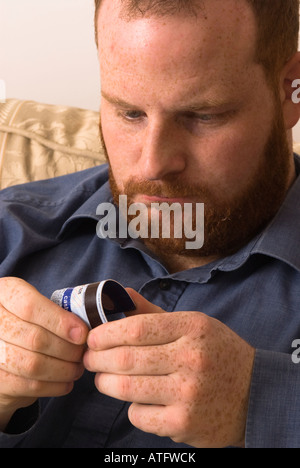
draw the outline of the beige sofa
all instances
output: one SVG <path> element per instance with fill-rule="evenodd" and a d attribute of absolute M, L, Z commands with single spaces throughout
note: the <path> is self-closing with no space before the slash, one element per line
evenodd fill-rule
<path fill-rule="evenodd" d="M 105 161 L 104 155 L 99 136 L 99 114 L 92 111 L 69 107 L 50 105 L 29 101 L 23 101 L 15 99 L 9 99 L 6 103 L 0 104 L 0 189 L 13 185 L 25 182 L 44 179 L 66 174 L 101 164 Z M 296 152 L 300 153 L 300 144 L 294 146 Z"/>
<path fill-rule="evenodd" d="M 105 160 L 99 137 L 99 114 L 93 111 L 61 106 L 43 104 L 30 101 L 23 101 L 15 99 L 9 99 L 4 103 L 0 104 L 0 189 L 13 185 L 31 181 L 44 179 L 66 174 L 102 164 Z"/>

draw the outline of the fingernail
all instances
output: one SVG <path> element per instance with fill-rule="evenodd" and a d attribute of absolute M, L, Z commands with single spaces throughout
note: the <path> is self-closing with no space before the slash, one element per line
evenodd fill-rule
<path fill-rule="evenodd" d="M 94 335 L 91 331 L 88 336 L 88 338 L 87 342 L 88 346 L 90 349 L 94 349 L 96 346 L 96 340 Z"/>
<path fill-rule="evenodd" d="M 69 336 L 72 341 L 76 343 L 81 343 L 82 335 L 82 329 L 79 327 L 72 327 L 69 332 Z"/>

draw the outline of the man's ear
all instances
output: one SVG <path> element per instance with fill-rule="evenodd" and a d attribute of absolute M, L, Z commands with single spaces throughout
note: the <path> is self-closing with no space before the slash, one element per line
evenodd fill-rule
<path fill-rule="evenodd" d="M 296 125 L 299 120 L 300 116 L 300 52 L 297 52 L 284 66 L 281 74 L 280 85 L 280 91 L 283 113 L 284 120 L 286 129 L 292 129 Z"/>

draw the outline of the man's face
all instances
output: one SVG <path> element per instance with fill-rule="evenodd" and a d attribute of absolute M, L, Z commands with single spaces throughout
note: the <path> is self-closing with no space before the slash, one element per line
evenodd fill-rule
<path fill-rule="evenodd" d="M 119 16 L 119 1 L 112 2 L 104 1 L 99 15 L 98 26 L 102 97 L 101 110 L 101 127 L 112 171 L 111 182 L 115 197 L 120 193 L 128 193 L 130 202 L 142 202 L 148 205 L 153 202 L 205 202 L 205 244 L 199 255 L 221 255 L 238 248 L 275 214 L 286 190 L 291 172 L 291 156 L 287 145 L 280 105 L 266 81 L 262 67 L 255 62 L 255 19 L 247 3 L 240 0 L 211 0 L 204 3 L 204 9 L 196 16 L 149 17 L 127 20 Z M 164 245 L 160 239 L 159 244 L 173 253 L 182 251 L 182 243 L 175 241 Z"/>

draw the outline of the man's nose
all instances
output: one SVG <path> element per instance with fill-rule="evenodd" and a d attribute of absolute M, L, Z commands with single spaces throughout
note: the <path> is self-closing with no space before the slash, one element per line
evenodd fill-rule
<path fill-rule="evenodd" d="M 182 138 L 181 133 L 176 124 L 177 123 L 153 123 L 147 125 L 142 138 L 142 152 L 140 160 L 141 168 L 144 178 L 151 180 L 158 180 L 170 175 L 175 175 L 181 173 L 186 168 L 186 152 L 184 146 L 184 138 Z"/>

